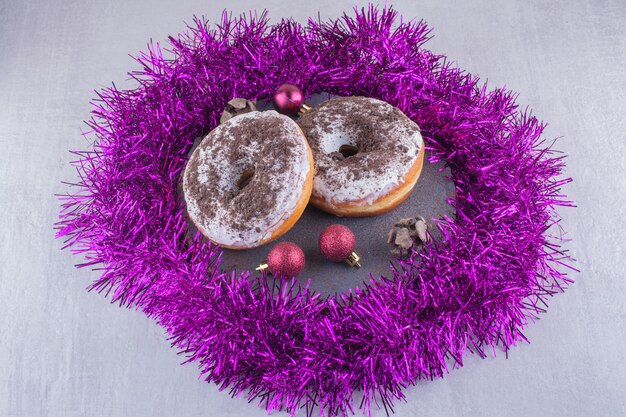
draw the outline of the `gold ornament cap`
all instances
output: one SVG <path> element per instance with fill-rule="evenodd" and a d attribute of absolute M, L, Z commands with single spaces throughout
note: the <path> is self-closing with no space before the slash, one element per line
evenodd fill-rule
<path fill-rule="evenodd" d="M 359 255 L 355 252 L 351 252 L 346 259 L 345 262 L 352 267 L 359 268 L 361 267 L 360 260 L 361 259 Z"/>
<path fill-rule="evenodd" d="M 305 103 L 304 102 L 298 112 L 299 115 L 301 115 L 312 109 L 313 108 L 309 105 Z"/>
<path fill-rule="evenodd" d="M 254 269 L 257 271 L 263 271 L 268 269 L 269 267 L 267 261 L 263 261 L 262 263 L 257 266 L 258 267 Z"/>

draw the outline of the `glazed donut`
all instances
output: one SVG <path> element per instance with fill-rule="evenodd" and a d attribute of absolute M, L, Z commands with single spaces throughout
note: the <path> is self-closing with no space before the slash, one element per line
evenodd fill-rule
<path fill-rule="evenodd" d="M 418 179 L 423 165 L 424 147 L 419 127 L 397 108 L 385 102 L 367 97 L 340 97 L 326 101 L 316 108 L 304 113 L 297 121 L 306 136 L 313 153 L 315 162 L 315 173 L 311 203 L 320 209 L 339 216 L 367 216 L 383 213 L 396 207 L 410 194 Z"/>
<path fill-rule="evenodd" d="M 220 125 L 208 134 L 192 154 L 183 174 L 183 191 L 189 216 L 204 236 L 223 247 L 233 249 L 245 249 L 259 246 L 278 238 L 292 227 L 304 211 L 312 191 L 313 173 L 313 160 L 311 151 L 301 130 L 293 120 L 274 111 L 254 112 L 236 116 Z"/>

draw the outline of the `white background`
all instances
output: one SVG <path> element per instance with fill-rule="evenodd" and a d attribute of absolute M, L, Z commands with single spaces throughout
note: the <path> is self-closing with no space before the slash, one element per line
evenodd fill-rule
<path fill-rule="evenodd" d="M 50 1 L 0 0 L 0 353 L 0 416 L 15 417 L 57 416 L 262 416 L 266 413 L 242 398 L 234 399 L 199 380 L 195 365 L 178 366 L 182 359 L 169 346 L 161 329 L 138 312 L 112 306 L 101 296 L 84 290 L 97 273 L 71 267 L 79 260 L 60 250 L 60 243 L 53 239 L 53 225 L 59 206 L 53 194 L 66 190 L 59 181 L 75 179 L 68 150 L 87 147 L 80 135 L 94 90 L 114 81 L 124 88 L 127 70 L 137 68 L 127 54 L 142 50 L 149 39 L 160 40 L 183 29 L 194 13 L 215 20 L 226 3 L 205 1 L 89 0 Z M 574 276 L 576 283 L 564 294 L 552 299 L 550 311 L 526 332 L 533 344 L 515 347 L 507 360 L 502 354 L 485 360 L 469 357 L 465 367 L 439 380 L 407 389 L 408 403 L 397 404 L 397 416 L 626 416 L 626 286 L 624 238 L 626 213 L 624 170 L 626 146 L 626 8 L 625 0 L 475 1 L 407 0 L 394 5 L 407 18 L 425 18 L 435 30 L 435 37 L 427 46 L 450 57 L 462 67 L 497 85 L 520 91 L 520 101 L 549 123 L 547 137 L 563 136 L 557 147 L 568 154 L 568 172 L 576 181 L 565 189 L 579 208 L 563 210 L 563 225 L 574 241 L 568 245 L 582 272 Z M 273 21 L 289 15 L 302 22 L 309 16 L 335 17 L 355 4 L 347 0 L 273 1 L 230 1 L 227 6 L 235 13 L 267 7 Z"/>

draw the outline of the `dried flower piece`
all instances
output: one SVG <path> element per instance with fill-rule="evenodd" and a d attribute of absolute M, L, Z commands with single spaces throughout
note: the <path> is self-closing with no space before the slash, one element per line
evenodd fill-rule
<path fill-rule="evenodd" d="M 430 237 L 427 230 L 428 228 L 427 224 L 424 218 L 419 215 L 413 218 L 407 218 L 397 221 L 389 232 L 387 242 L 393 246 L 391 252 L 394 256 L 401 257 L 407 256 L 414 245 L 420 245 L 430 240 Z"/>
<path fill-rule="evenodd" d="M 415 226 L 416 234 L 419 240 L 423 243 L 424 243 L 430 240 L 430 236 L 427 231 L 428 227 L 424 219 L 422 218 L 421 218 L 416 221 Z"/>
<path fill-rule="evenodd" d="M 402 229 L 398 229 L 395 237 L 394 244 L 403 248 L 407 249 L 411 247 L 413 243 L 413 240 L 409 231 L 407 228 L 400 228 Z"/>
<path fill-rule="evenodd" d="M 220 118 L 220 124 L 225 122 L 236 116 L 254 111 L 256 111 L 256 101 L 252 101 L 242 98 L 234 98 L 228 102 L 226 107 L 223 112 Z"/>

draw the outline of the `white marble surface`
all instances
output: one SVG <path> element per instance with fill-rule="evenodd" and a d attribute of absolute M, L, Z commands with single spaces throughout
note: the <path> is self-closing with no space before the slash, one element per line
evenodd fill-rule
<path fill-rule="evenodd" d="M 73 179 L 68 150 L 86 146 L 80 134 L 94 90 L 113 81 L 124 87 L 125 72 L 134 66 L 127 54 L 144 48 L 148 39 L 160 40 L 181 30 L 194 13 L 215 19 L 226 3 L 201 1 L 0 0 L 0 331 L 0 417 L 65 416 L 157 417 L 162 416 L 262 416 L 266 414 L 242 398 L 234 399 L 198 379 L 194 365 L 179 366 L 181 358 L 170 349 L 161 330 L 140 313 L 112 306 L 102 297 L 84 290 L 97 273 L 72 268 L 75 261 L 53 238 L 52 225 L 59 209 L 53 194 L 65 190 L 59 181 Z M 408 401 L 397 406 L 397 416 L 626 416 L 626 303 L 625 248 L 626 190 L 624 178 L 626 146 L 626 6 L 625 0 L 476 1 L 407 0 L 394 3 L 403 16 L 424 18 L 436 29 L 430 48 L 447 54 L 461 66 L 491 81 L 520 92 L 520 99 L 550 124 L 547 135 L 564 137 L 558 146 L 569 155 L 568 172 L 576 181 L 565 190 L 579 204 L 577 209 L 563 211 L 564 225 L 574 240 L 569 246 L 582 271 L 569 291 L 553 300 L 549 312 L 526 332 L 533 343 L 515 348 L 508 358 L 468 359 L 466 366 L 442 379 L 407 389 Z M 289 15 L 300 21 L 321 10 L 321 17 L 332 17 L 353 6 L 352 1 L 228 1 L 234 13 L 267 6 L 273 20 Z"/>

